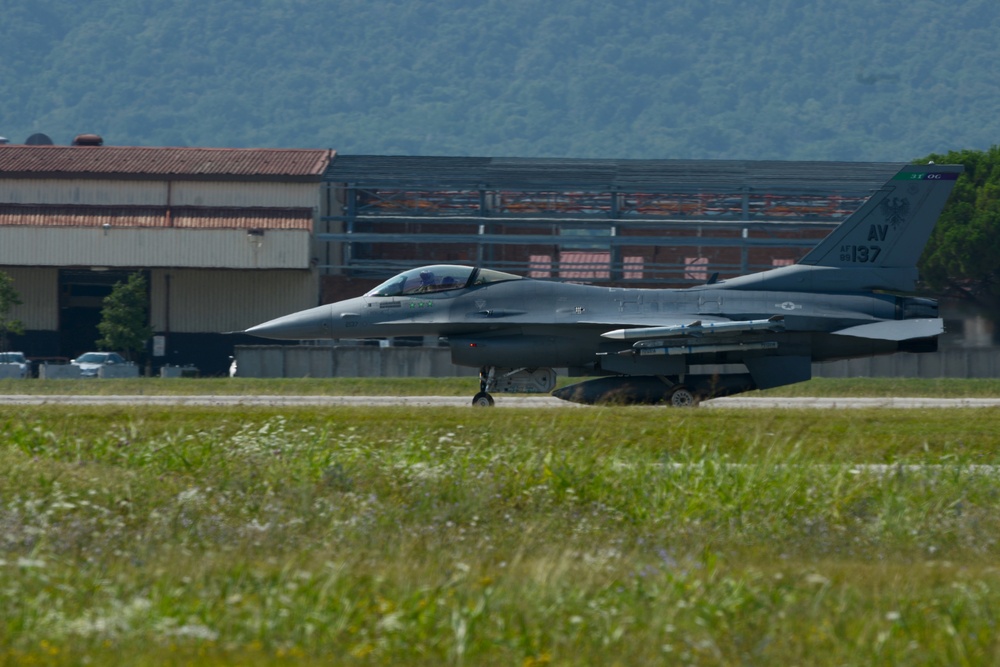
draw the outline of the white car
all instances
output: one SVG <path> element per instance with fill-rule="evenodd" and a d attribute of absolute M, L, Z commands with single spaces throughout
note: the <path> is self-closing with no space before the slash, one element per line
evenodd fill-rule
<path fill-rule="evenodd" d="M 87 352 L 72 360 L 71 365 L 79 367 L 83 377 L 97 377 L 99 369 L 103 366 L 112 365 L 121 365 L 127 363 L 126 359 L 120 354 L 113 352 Z"/>
<path fill-rule="evenodd" d="M 30 365 L 23 352 L 0 352 L 0 365 L 9 365 L 18 367 L 16 373 L 18 378 L 25 378 L 29 377 L 30 371 Z"/>

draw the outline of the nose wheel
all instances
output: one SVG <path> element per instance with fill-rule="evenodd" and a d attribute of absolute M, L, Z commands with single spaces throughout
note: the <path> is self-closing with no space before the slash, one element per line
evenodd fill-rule
<path fill-rule="evenodd" d="M 493 407 L 495 403 L 494 399 L 489 392 L 496 386 L 495 367 L 489 367 L 483 367 L 480 372 L 480 391 L 472 398 L 472 407 Z"/>

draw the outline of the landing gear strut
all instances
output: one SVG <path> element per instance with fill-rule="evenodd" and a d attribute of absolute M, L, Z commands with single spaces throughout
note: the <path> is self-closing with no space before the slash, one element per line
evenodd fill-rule
<path fill-rule="evenodd" d="M 472 405 L 475 407 L 493 407 L 495 402 L 489 391 L 495 388 L 496 382 L 495 374 L 496 368 L 492 366 L 480 368 L 480 391 L 472 398 Z"/>

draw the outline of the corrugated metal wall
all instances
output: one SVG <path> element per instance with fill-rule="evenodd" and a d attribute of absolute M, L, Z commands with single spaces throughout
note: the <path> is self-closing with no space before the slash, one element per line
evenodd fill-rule
<path fill-rule="evenodd" d="M 311 265 L 311 234 L 305 230 L 268 230 L 262 234 L 254 235 L 243 230 L 141 229 L 132 228 L 120 229 L 40 227 L 0 227 L 0 266 L 47 266 L 166 267 L 183 266 L 205 268 L 262 269 L 308 269 Z"/>
<path fill-rule="evenodd" d="M 318 281 L 314 271 L 242 271 L 175 269 L 156 269 L 150 272 L 150 321 L 156 332 L 167 330 L 166 292 L 167 284 L 166 275 L 170 276 L 170 331 L 182 333 L 203 333 L 240 331 L 264 321 L 318 304 Z M 22 321 L 27 330 L 54 331 L 58 330 L 58 269 L 0 266 L 0 270 L 11 277 L 23 304 L 13 309 L 12 316 Z"/>
<path fill-rule="evenodd" d="M 25 329 L 55 331 L 58 327 L 58 269 L 50 268 L 33 268 L 5 266 L 0 261 L 0 269 L 12 278 L 14 287 L 23 303 L 12 309 L 11 317 L 21 320 Z"/>
<path fill-rule="evenodd" d="M 210 182 L 178 181 L 173 184 L 170 205 L 177 206 L 241 207 L 309 208 L 316 209 L 320 206 L 320 183 L 232 182 Z"/>
<path fill-rule="evenodd" d="M 306 208 L 285 209 L 273 208 L 153 207 L 91 206 L 22 204 L 12 205 L 0 204 L 0 227 L 36 227 L 97 228 L 160 228 L 270 230 L 285 230 L 294 229 L 309 230 L 313 228 L 314 210 Z"/>
<path fill-rule="evenodd" d="M 139 181 L 55 179 L 28 179 L 4 178 L 0 181 L 0 202 L 15 204 L 63 204 L 86 205 L 165 205 L 166 182 L 152 181 Z"/>
<path fill-rule="evenodd" d="M 101 227 L 0 225 L 0 265 L 11 275 L 24 303 L 13 313 L 28 329 L 54 331 L 59 327 L 59 268 L 80 267 L 138 268 L 151 269 L 151 322 L 157 331 L 204 333 L 240 330 L 287 313 L 318 304 L 318 277 L 311 268 L 314 263 L 309 218 L 302 224 L 302 210 L 318 212 L 323 202 L 321 183 L 190 180 L 1 178 L 0 202 L 7 204 L 64 205 L 87 207 L 177 208 L 175 223 L 183 223 L 184 207 L 245 209 L 251 214 L 266 209 L 295 223 L 298 229 L 273 229 L 273 222 L 238 221 L 247 229 L 234 229 L 231 211 L 223 221 L 229 228 L 209 227 L 213 221 L 207 220 L 204 229 L 124 227 L 125 219 L 110 219 L 107 230 Z M 167 309 L 167 274 L 170 278 L 170 305 Z"/>
<path fill-rule="evenodd" d="M 320 207 L 320 183 L 206 181 L 174 181 L 75 179 L 7 179 L 0 179 L 0 202 L 14 204 L 60 204 L 93 205 L 245 207 L 316 208 Z"/>
<path fill-rule="evenodd" d="M 156 332 L 216 332 L 241 331 L 261 322 L 318 304 L 318 279 L 314 271 L 222 271 L 175 269 L 168 270 L 159 269 L 151 271 L 151 323 Z M 169 314 L 167 304 L 167 291 L 169 290 Z"/>

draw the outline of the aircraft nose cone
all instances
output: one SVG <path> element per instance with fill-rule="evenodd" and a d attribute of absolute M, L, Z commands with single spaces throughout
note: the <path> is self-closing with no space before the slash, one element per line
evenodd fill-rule
<path fill-rule="evenodd" d="M 325 305 L 280 317 L 249 328 L 244 333 L 266 338 L 290 340 L 303 340 L 327 338 L 331 337 L 331 319 L 330 306 Z"/>

